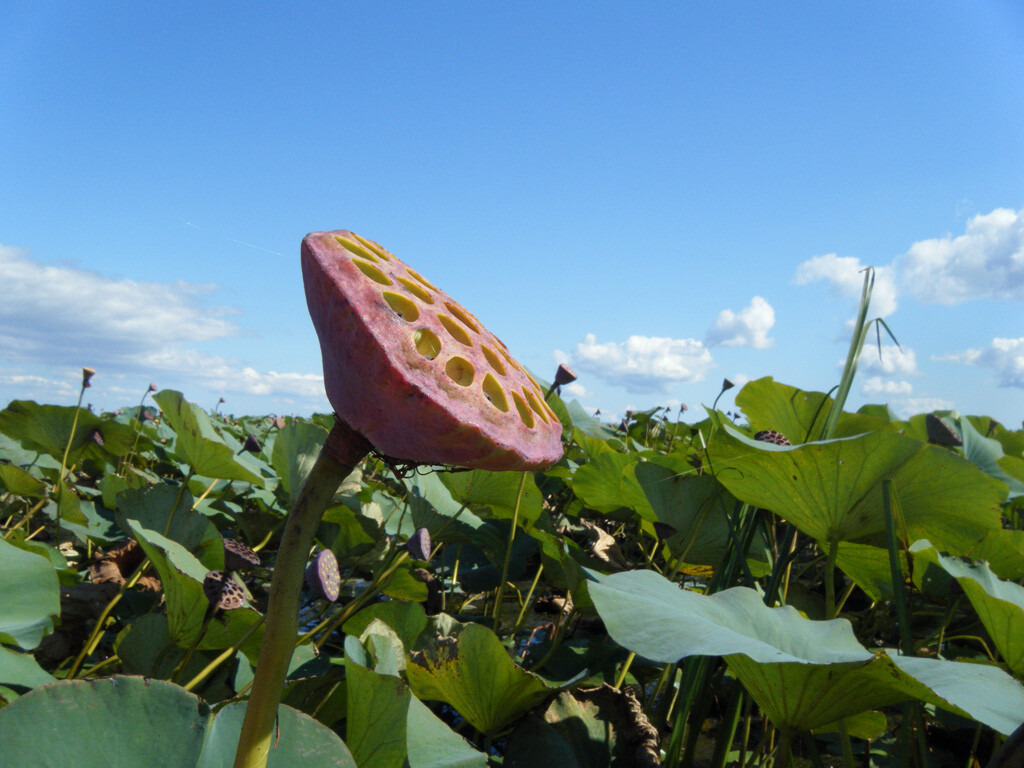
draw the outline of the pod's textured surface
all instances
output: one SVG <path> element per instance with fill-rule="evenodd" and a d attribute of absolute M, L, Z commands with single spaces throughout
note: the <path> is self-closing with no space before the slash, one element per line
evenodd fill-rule
<path fill-rule="evenodd" d="M 307 234 L 302 244 L 302 267 L 308 307 L 321 344 L 326 392 L 335 413 L 385 455 L 404 461 L 497 470 L 537 470 L 546 468 L 562 457 L 561 426 L 537 382 L 512 358 L 504 344 L 457 302 L 378 244 L 345 230 Z"/>

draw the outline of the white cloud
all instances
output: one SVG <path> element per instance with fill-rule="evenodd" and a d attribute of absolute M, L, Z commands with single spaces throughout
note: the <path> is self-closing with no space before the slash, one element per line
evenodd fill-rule
<path fill-rule="evenodd" d="M 893 396 L 905 396 L 911 394 L 913 390 L 912 385 L 906 381 L 898 381 L 884 380 L 879 375 L 866 380 L 862 386 L 862 393 L 866 396 L 874 396 L 878 395 Z"/>
<path fill-rule="evenodd" d="M 4 287 L 4 297 L 0 305 L 0 323 L 5 331 L 0 335 L 0 355 L 22 362 L 47 363 L 64 358 L 96 367 L 128 363 L 160 346 L 222 338 L 238 334 L 235 325 L 224 318 L 234 311 L 224 307 L 206 307 L 197 298 L 212 292 L 216 287 L 179 282 L 170 284 L 118 280 L 75 267 L 42 264 L 32 260 L 24 250 L 0 245 L 0 282 Z"/>
<path fill-rule="evenodd" d="M 772 347 L 775 341 L 767 337 L 775 321 L 775 312 L 766 300 L 759 296 L 754 296 L 748 305 L 737 314 L 729 309 L 723 310 L 718 316 L 713 327 L 707 334 L 706 341 L 707 346 L 721 345 L 726 346 L 748 346 L 759 349 Z"/>
<path fill-rule="evenodd" d="M 946 355 L 931 358 L 940 361 L 951 361 L 963 364 L 983 366 L 995 370 L 998 376 L 999 386 L 1024 388 L 1024 337 L 1019 338 L 995 338 L 988 347 L 981 349 L 970 349 Z"/>
<path fill-rule="evenodd" d="M 949 305 L 978 298 L 1024 300 L 1024 209 L 1017 211 L 1000 207 L 988 214 L 978 214 L 967 221 L 964 234 L 954 238 L 950 235 L 917 242 L 898 260 L 901 282 L 909 292 L 922 301 Z"/>
<path fill-rule="evenodd" d="M 830 284 L 834 295 L 859 300 L 863 290 L 865 266 L 855 257 L 840 257 L 834 253 L 813 257 L 799 264 L 793 281 L 800 286 L 823 279 Z M 869 318 L 887 316 L 896 311 L 898 291 L 894 279 L 893 268 L 886 266 L 875 268 L 875 277 L 872 294 Z"/>
<path fill-rule="evenodd" d="M 34 262 L 25 250 L 0 245 L 0 283 L 4 291 L 0 306 L 0 364 L 8 370 L 0 379 L 0 391 L 47 401 L 66 401 L 77 397 L 82 364 L 98 370 L 90 395 L 120 403 L 138 397 L 148 380 L 137 391 L 130 386 L 133 378 L 152 377 L 161 387 L 204 388 L 212 392 L 295 397 L 308 406 L 323 408 L 326 404 L 321 373 L 262 372 L 241 362 L 203 352 L 190 345 L 239 335 L 237 326 L 226 318 L 238 311 L 225 307 L 205 305 L 199 298 L 215 291 L 217 286 L 120 280 L 75 267 Z"/>
<path fill-rule="evenodd" d="M 578 372 L 588 373 L 611 384 L 625 387 L 630 392 L 639 394 L 669 391 L 673 383 L 702 381 L 713 365 L 712 356 L 703 343 L 693 339 L 675 339 L 664 337 L 631 336 L 624 342 L 598 343 L 594 334 L 587 334 L 569 355 L 556 350 L 556 357 L 564 358 Z"/>
<path fill-rule="evenodd" d="M 568 394 L 577 397 L 589 397 L 593 394 L 577 381 L 578 382 L 572 382 L 562 387 L 562 390 Z"/>
<path fill-rule="evenodd" d="M 737 391 L 750 381 L 750 376 L 741 373 L 737 373 L 727 378 L 733 383 L 736 390 Z"/>
<path fill-rule="evenodd" d="M 954 408 L 952 401 L 935 397 L 916 397 L 897 400 L 890 404 L 890 408 L 899 419 L 907 419 L 915 415 L 943 410 L 950 410 Z"/>
<path fill-rule="evenodd" d="M 921 372 L 917 368 L 915 351 L 905 346 L 901 348 L 894 345 L 882 345 L 880 351 L 877 345 L 866 343 L 862 351 L 859 364 L 859 370 L 866 374 L 887 376 L 902 375 L 917 375 Z M 843 367 L 846 361 L 840 361 L 839 368 Z"/>

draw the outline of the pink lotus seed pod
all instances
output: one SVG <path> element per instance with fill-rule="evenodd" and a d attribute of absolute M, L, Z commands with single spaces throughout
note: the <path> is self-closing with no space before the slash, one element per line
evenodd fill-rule
<path fill-rule="evenodd" d="M 91 379 L 96 372 L 94 369 L 87 367 L 83 367 L 82 372 L 82 389 L 86 388 L 91 387 Z"/>
<path fill-rule="evenodd" d="M 159 389 L 157 387 L 154 382 L 153 384 L 152 381 L 149 385 L 147 392 L 155 392 Z"/>
<path fill-rule="evenodd" d="M 549 467 L 562 456 L 561 424 L 546 402 L 540 386 L 511 356 L 503 344 L 461 305 L 376 243 L 345 230 L 310 233 L 302 242 L 302 266 L 308 307 L 321 344 L 326 392 L 338 418 L 364 437 L 380 454 L 411 463 L 442 464 L 493 470 L 539 470 Z"/>

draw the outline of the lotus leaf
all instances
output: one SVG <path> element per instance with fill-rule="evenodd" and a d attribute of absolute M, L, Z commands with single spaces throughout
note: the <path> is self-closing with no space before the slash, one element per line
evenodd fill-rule
<path fill-rule="evenodd" d="M 847 716 L 909 699 L 920 699 L 973 718 L 1001 732 L 1010 734 L 1024 719 L 1024 688 L 997 667 L 890 655 L 884 652 L 870 653 L 854 637 L 850 623 L 844 619 L 808 621 L 791 607 L 767 608 L 756 591 L 738 586 L 709 596 L 683 589 L 652 571 L 636 571 L 604 577 L 589 585 L 590 594 L 613 639 L 631 651 L 657 662 L 670 663 L 691 655 L 724 656 L 733 672 L 775 724 L 803 731 L 820 727 Z"/>
<path fill-rule="evenodd" d="M 171 390 L 164 390 L 152 395 L 176 434 L 174 448 L 181 460 L 190 466 L 194 473 L 212 478 L 246 481 L 258 485 L 262 485 L 262 479 L 243 455 L 237 455 L 213 427 L 207 414 L 196 405 L 185 400 L 181 393 Z"/>
<path fill-rule="evenodd" d="M 13 644 L 27 650 L 36 647 L 44 636 L 52 632 L 54 619 L 60 612 L 59 587 L 56 570 L 48 558 L 22 549 L 0 539 L 0 583 L 3 587 L 0 591 L 0 642 Z"/>

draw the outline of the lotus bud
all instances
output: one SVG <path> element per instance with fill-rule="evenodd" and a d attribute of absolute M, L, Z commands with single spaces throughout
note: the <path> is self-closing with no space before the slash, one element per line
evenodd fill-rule
<path fill-rule="evenodd" d="M 249 433 L 246 438 L 242 449 L 243 451 L 256 454 L 260 452 L 261 447 L 255 435 Z"/>

